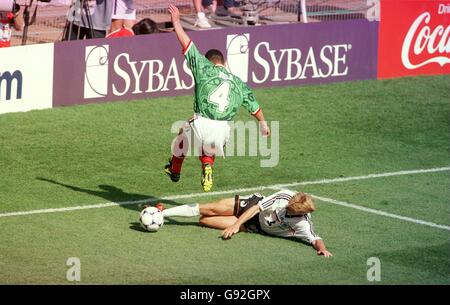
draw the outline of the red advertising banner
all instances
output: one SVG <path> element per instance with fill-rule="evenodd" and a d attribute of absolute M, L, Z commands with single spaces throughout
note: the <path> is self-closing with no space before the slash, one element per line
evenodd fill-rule
<path fill-rule="evenodd" d="M 383 78 L 420 75 L 450 74 L 450 1 L 432 0 L 381 0 L 378 63 L 378 77 Z"/>

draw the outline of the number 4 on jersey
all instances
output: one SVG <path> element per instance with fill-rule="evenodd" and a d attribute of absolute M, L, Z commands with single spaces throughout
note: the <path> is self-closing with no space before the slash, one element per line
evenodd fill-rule
<path fill-rule="evenodd" d="M 210 103 L 216 104 L 218 106 L 217 109 L 220 112 L 224 112 L 229 103 L 229 99 L 228 98 L 230 87 L 230 83 L 225 81 L 220 84 L 210 95 L 208 99 Z"/>

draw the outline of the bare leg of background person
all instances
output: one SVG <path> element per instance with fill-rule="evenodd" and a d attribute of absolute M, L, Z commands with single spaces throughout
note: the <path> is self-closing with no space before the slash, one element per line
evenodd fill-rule
<path fill-rule="evenodd" d="M 119 19 L 112 19 L 111 26 L 109 33 L 111 33 L 117 30 L 119 30 L 123 27 L 130 29 L 132 28 L 136 21 L 137 20 Z"/>
<path fill-rule="evenodd" d="M 197 19 L 195 25 L 201 28 L 209 28 L 211 27 L 205 14 L 203 11 L 202 0 L 193 0 L 194 7 L 197 14 Z"/>

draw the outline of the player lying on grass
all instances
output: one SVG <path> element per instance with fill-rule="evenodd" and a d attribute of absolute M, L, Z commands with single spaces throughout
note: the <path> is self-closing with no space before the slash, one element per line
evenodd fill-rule
<path fill-rule="evenodd" d="M 324 242 L 314 231 L 310 213 L 315 210 L 314 200 L 311 196 L 301 192 L 297 193 L 287 190 L 283 190 L 265 198 L 259 194 L 255 194 L 248 196 L 242 196 L 236 195 L 235 198 L 229 198 L 206 204 L 198 204 L 184 205 L 166 209 L 159 203 L 157 206 L 162 212 L 165 217 L 175 216 L 190 217 L 200 216 L 199 223 L 204 226 L 222 230 L 222 238 L 228 239 L 238 232 L 245 232 L 264 233 L 273 236 L 298 239 L 312 245 L 319 255 L 327 257 L 333 256 L 326 248 Z"/>
<path fill-rule="evenodd" d="M 202 176 L 201 183 L 205 192 L 210 191 L 213 185 L 212 170 L 216 154 L 223 153 L 223 149 L 230 135 L 230 127 L 228 122 L 234 118 L 241 105 L 245 107 L 260 123 L 262 134 L 268 136 L 270 132 L 260 107 L 249 87 L 237 77 L 228 72 L 225 67 L 225 60 L 223 54 L 218 50 L 211 49 L 203 56 L 183 29 L 180 22 L 180 15 L 177 7 L 170 3 L 168 8 L 177 37 L 183 49 L 183 53 L 192 72 L 195 81 L 194 110 L 195 115 L 180 131 L 172 147 L 172 157 L 164 169 L 173 182 L 177 182 L 180 178 L 182 164 L 188 150 L 192 131 L 194 135 L 202 166 Z"/>

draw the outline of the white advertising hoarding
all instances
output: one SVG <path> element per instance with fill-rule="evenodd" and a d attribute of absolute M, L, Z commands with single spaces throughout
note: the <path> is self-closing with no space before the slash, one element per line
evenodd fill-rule
<path fill-rule="evenodd" d="M 30 110 L 52 108 L 53 90 L 53 77 L 54 43 L 13 47 L 5 48 L 0 48 L 0 113 L 28 111 Z"/>

